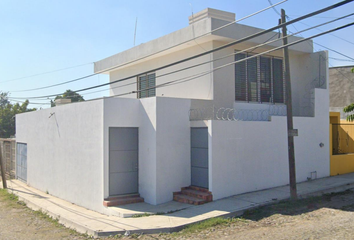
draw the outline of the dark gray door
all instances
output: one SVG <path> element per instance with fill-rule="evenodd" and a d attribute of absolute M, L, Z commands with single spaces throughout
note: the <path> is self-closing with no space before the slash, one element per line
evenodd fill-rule
<path fill-rule="evenodd" d="M 16 175 L 17 179 L 27 182 L 27 144 L 23 143 L 17 143 L 16 162 Z"/>
<path fill-rule="evenodd" d="M 191 128 L 191 185 L 204 188 L 208 188 L 208 128 L 204 127 L 202 128 Z"/>
<path fill-rule="evenodd" d="M 138 128 L 109 128 L 109 196 L 125 194 L 138 193 Z"/>

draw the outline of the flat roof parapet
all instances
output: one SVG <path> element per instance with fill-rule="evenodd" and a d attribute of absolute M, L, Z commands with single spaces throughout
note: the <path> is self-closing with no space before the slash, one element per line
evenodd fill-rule
<path fill-rule="evenodd" d="M 226 21 L 231 22 L 235 21 L 235 13 L 228 12 L 210 8 L 207 8 L 191 16 L 189 16 L 189 25 L 190 25 L 198 21 L 202 20 L 206 18 L 210 18 L 219 19 Z"/>

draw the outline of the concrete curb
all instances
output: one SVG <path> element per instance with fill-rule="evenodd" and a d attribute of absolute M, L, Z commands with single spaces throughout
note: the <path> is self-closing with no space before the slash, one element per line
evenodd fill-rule
<path fill-rule="evenodd" d="M 7 189 L 9 192 L 14 194 L 18 196 L 20 201 L 22 201 L 31 209 L 35 211 L 42 211 L 54 219 L 58 219 L 59 223 L 64 225 L 64 226 L 75 230 L 80 233 L 87 234 L 97 238 L 98 237 L 102 237 L 113 236 L 119 234 L 123 234 L 127 231 L 123 230 L 113 231 L 105 231 L 95 230 L 86 226 L 85 225 L 71 220 L 54 213 L 42 206 L 20 196 L 16 190 Z M 145 229 L 129 230 L 130 234 L 136 233 L 139 234 L 143 233 L 145 234 L 168 233 L 175 232 L 179 231 L 188 226 L 192 224 L 198 223 L 207 220 L 205 219 L 196 221 L 171 227 L 166 227 Z M 320 196 L 324 194 L 339 192 L 354 188 L 354 180 L 353 182 L 338 186 L 325 189 L 325 187 L 320 190 L 315 191 L 298 195 L 299 199 L 302 199 L 315 196 Z M 283 198 L 279 199 L 255 204 L 254 206 L 248 207 L 231 212 L 223 214 L 218 215 L 218 217 L 226 218 L 231 217 L 235 217 L 243 215 L 245 211 L 255 209 L 260 207 L 278 203 L 283 200 L 287 200 L 290 198 Z"/>

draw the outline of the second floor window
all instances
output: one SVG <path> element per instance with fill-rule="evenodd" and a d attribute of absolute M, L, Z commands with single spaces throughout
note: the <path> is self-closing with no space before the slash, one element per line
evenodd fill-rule
<path fill-rule="evenodd" d="M 151 73 L 147 74 L 141 75 L 138 77 L 138 85 L 137 83 L 138 89 L 138 98 L 143 98 L 156 96 L 156 91 L 155 87 L 156 85 L 156 77 L 155 73 Z"/>
<path fill-rule="evenodd" d="M 283 62 L 281 58 L 266 56 L 259 56 L 235 64 L 235 101 L 260 102 L 284 103 L 284 92 L 283 69 Z M 241 53 L 235 55 L 235 61 L 241 60 L 253 55 L 249 53 Z"/>

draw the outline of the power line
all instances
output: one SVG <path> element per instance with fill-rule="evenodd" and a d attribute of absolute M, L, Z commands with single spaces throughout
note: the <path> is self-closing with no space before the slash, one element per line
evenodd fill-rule
<path fill-rule="evenodd" d="M 352 0 L 347 0 L 330 6 L 311 13 L 310 13 L 298 18 L 265 30 L 261 31 L 257 33 L 243 38 L 232 42 L 211 50 L 205 52 L 170 64 L 141 73 L 137 74 L 121 79 L 116 80 L 109 83 L 94 86 L 74 91 L 77 92 L 84 91 L 104 86 L 113 84 L 119 82 L 128 80 L 143 74 L 146 74 L 150 72 L 155 71 L 162 69 L 193 59 L 219 50 L 227 47 L 232 46 L 238 43 L 240 43 L 269 32 L 279 28 L 307 18 L 320 13 L 330 10 L 348 3 L 354 1 Z M 55 94 L 51 95 L 36 97 L 29 97 L 32 98 L 43 98 L 52 97 L 61 94 Z"/>
<path fill-rule="evenodd" d="M 328 48 L 319 44 L 314 42 L 314 43 L 327 49 L 337 53 L 341 55 L 351 59 L 354 60 L 354 59 L 344 54 L 340 53 L 339 52 Z M 354 43 L 346 39 L 340 37 L 334 34 L 328 34 L 331 35 L 337 38 L 354 45 Z M 275 12 L 280 16 L 282 15 L 274 8 L 276 7 L 272 7 Z M 298 22 L 304 25 L 309 26 L 311 26 L 307 24 L 300 21 Z M 292 24 L 292 25 L 297 32 L 298 30 L 294 24 Z M 268 0 L 269 4 L 272 5 L 272 4 L 271 0 Z M 323 31 L 323 30 L 316 27 L 317 30 L 322 31 Z M 291 20 L 292 19 L 288 16 L 286 16 L 287 18 Z M 354 14 L 349 14 L 352 15 Z"/>
<path fill-rule="evenodd" d="M 354 62 L 353 60 L 346 59 L 342 59 L 331 57 L 328 58 L 339 61 L 341 61 Z"/>
<path fill-rule="evenodd" d="M 188 40 L 168 48 L 140 58 L 134 60 L 129 62 L 127 62 L 121 65 L 107 69 L 104 71 L 100 71 L 93 74 L 88 75 L 72 80 L 61 83 L 56 84 L 42 87 L 38 88 L 22 90 L 14 91 L 11 92 L 20 92 L 31 91 L 40 90 L 57 86 L 73 82 L 87 78 L 94 76 L 103 72 L 109 71 L 138 61 L 155 55 L 166 51 L 181 45 L 202 37 L 210 34 L 214 32 L 222 29 L 234 23 L 242 21 L 248 18 L 267 10 L 271 8 L 272 6 L 265 8 L 249 15 L 242 18 L 229 23 L 215 29 L 211 31 L 196 37 L 194 35 L 193 39 Z M 280 2 L 273 5 L 274 6 L 276 6 L 283 3 L 287 1 L 288 0 L 284 0 Z M 42 74 L 37 74 L 35 75 L 31 75 L 34 76 L 40 75 Z M 15 79 L 13 80 L 18 80 L 23 78 L 18 78 L 20 79 Z"/>
<path fill-rule="evenodd" d="M 118 66 L 109 68 L 108 69 L 97 72 L 98 73 L 106 72 L 123 66 L 136 62 L 163 52 L 174 48 L 189 42 L 194 41 L 194 40 L 208 35 L 214 32 L 222 29 L 233 24 L 244 20 L 248 18 L 258 14 L 271 8 L 274 6 L 280 5 L 281 4 L 287 1 L 288 0 L 284 0 L 282 1 L 277 3 L 271 6 L 265 8 L 256 12 L 246 16 L 240 19 L 233 21 L 222 26 L 212 30 L 213 31 L 208 32 L 193 38 L 189 40 L 187 40 L 178 44 L 162 50 L 146 56 L 130 61 Z M 349 2 L 351 1 L 349 0 L 348 0 Z"/>
<path fill-rule="evenodd" d="M 351 44 L 354 45 L 354 42 L 352 42 L 348 40 L 338 36 L 334 34 L 328 34 L 335 37 L 341 40 Z M 309 26 L 308 24 L 302 22 L 298 22 L 304 25 Z M 318 28 L 317 30 L 322 31 L 324 30 Z"/>
<path fill-rule="evenodd" d="M 168 75 L 182 71 L 192 68 L 197 67 L 202 65 L 220 60 L 243 52 L 250 52 L 250 53 L 263 46 L 280 40 L 284 38 L 285 37 L 281 37 L 277 39 L 271 40 L 271 39 L 275 37 L 279 33 L 275 33 L 275 35 L 274 35 L 267 40 L 265 41 L 261 44 L 239 51 L 235 53 L 228 54 L 218 58 L 208 61 L 207 61 L 197 64 L 168 73 L 161 75 L 155 77 L 157 78 L 162 77 Z M 318 25 L 310 27 L 311 28 L 304 29 L 295 33 L 292 33 L 286 37 L 290 37 L 301 33 L 315 28 L 319 26 L 322 26 L 348 17 L 354 15 L 354 13 L 352 13 L 324 23 L 322 23 Z M 131 85 L 136 84 L 136 82 L 131 82 L 133 83 L 130 83 L 102 90 L 91 92 L 82 95 L 86 95 L 99 92 L 106 91 L 111 89 L 115 89 Z"/>
<path fill-rule="evenodd" d="M 300 43 L 308 40 L 314 38 L 327 34 L 331 32 L 337 31 L 354 25 L 354 21 L 352 23 L 344 25 L 341 26 L 318 34 L 289 43 L 285 45 L 274 48 L 248 57 L 244 58 L 240 60 L 234 61 L 204 72 L 187 77 L 182 78 L 174 80 L 158 85 L 135 91 L 128 92 L 115 95 L 107 97 L 87 100 L 85 101 L 91 101 L 98 100 L 106 98 L 110 98 L 128 95 L 138 93 L 142 91 L 146 91 L 146 90 L 159 88 L 173 85 L 178 84 L 196 79 L 202 76 L 206 75 L 223 68 L 241 62 L 249 60 L 249 59 L 257 57 L 274 51 Z"/>
<path fill-rule="evenodd" d="M 312 17 L 315 18 L 337 18 L 339 17 L 335 17 L 321 16 L 323 17 L 319 16 L 317 17 Z M 300 15 L 294 15 L 290 14 L 292 15 L 287 15 L 290 16 L 297 17 L 298 16 L 302 16 Z M 354 20 L 354 18 L 348 18 L 348 20 Z"/>
<path fill-rule="evenodd" d="M 41 73 L 39 73 L 32 75 L 27 76 L 13 79 L 2 81 L 0 83 L 11 82 L 11 81 L 15 81 L 19 80 L 33 77 L 47 74 L 57 72 L 66 70 L 79 67 L 91 64 L 93 64 L 93 62 L 89 62 L 91 63 L 87 63 L 83 64 L 70 67 L 68 67 L 60 69 L 50 71 Z"/>
<path fill-rule="evenodd" d="M 20 90 L 14 91 L 10 91 L 13 92 L 25 92 L 39 90 L 50 88 L 66 84 L 78 81 L 84 79 L 97 75 L 95 72 L 94 74 L 92 74 L 82 77 L 71 80 L 64 82 L 60 83 L 47 86 L 43 87 L 36 88 L 30 89 Z"/>
<path fill-rule="evenodd" d="M 228 66 L 233 65 L 237 63 L 249 60 L 249 59 L 257 57 L 274 51 L 300 43 L 308 40 L 314 38 L 327 34 L 331 32 L 337 31 L 354 25 L 354 22 L 348 24 L 340 26 L 341 27 L 334 28 L 318 34 L 313 35 L 309 37 L 298 40 L 269 50 L 244 58 L 243 59 L 231 62 L 204 72 L 187 77 L 174 80 L 158 85 L 135 91 L 128 92 L 115 95 L 107 97 L 87 100 L 88 101 L 100 100 L 100 99 L 117 97 L 122 96 L 138 93 L 142 91 L 146 91 L 146 90 L 159 88 L 177 84 L 193 80 L 202 76 L 204 76 L 218 70 Z"/>
<path fill-rule="evenodd" d="M 342 53 L 332 49 L 324 46 L 318 43 L 313 42 L 315 43 L 315 44 L 320 46 L 326 49 L 334 52 L 345 57 L 350 59 L 354 61 L 354 58 L 351 57 Z"/>
<path fill-rule="evenodd" d="M 275 7 L 275 5 L 274 7 L 271 1 L 272 0 L 268 0 L 269 3 L 272 7 L 275 12 L 280 16 L 282 15 L 279 13 L 279 12 Z"/>

